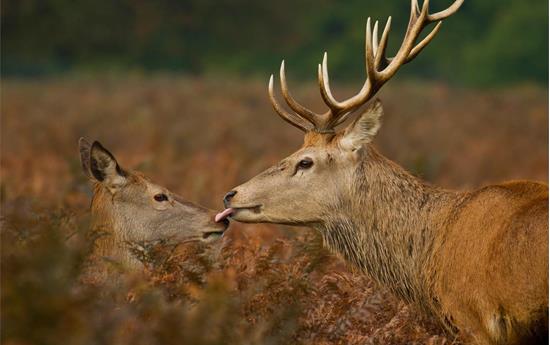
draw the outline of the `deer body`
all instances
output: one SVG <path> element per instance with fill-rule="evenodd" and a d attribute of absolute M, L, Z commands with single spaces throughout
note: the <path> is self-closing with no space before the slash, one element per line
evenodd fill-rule
<path fill-rule="evenodd" d="M 483 344 L 516 344 L 547 343 L 548 329 L 548 185 L 534 182 L 511 182 L 487 187 L 471 192 L 451 191 L 428 185 L 378 153 L 371 144 L 381 125 L 382 106 L 379 100 L 370 101 L 381 87 L 405 64 L 411 61 L 436 35 L 443 20 L 458 10 L 464 0 L 457 0 L 446 10 L 432 14 L 428 12 L 428 0 L 420 7 L 416 0 L 411 0 L 411 10 L 408 28 L 400 48 L 393 58 L 386 58 L 385 54 L 391 22 L 390 18 L 379 38 L 377 21 L 373 29 L 369 18 L 366 30 L 366 62 L 367 79 L 357 94 L 343 101 L 335 100 L 330 88 L 326 52 L 318 70 L 321 95 L 328 109 L 325 113 L 316 113 L 300 104 L 292 97 L 288 89 L 283 61 L 280 72 L 282 94 L 290 112 L 279 104 L 274 95 L 272 76 L 269 82 L 269 97 L 276 112 L 286 121 L 305 132 L 304 146 L 271 168 L 230 191 L 224 199 L 226 208 L 217 218 L 231 217 L 241 222 L 263 222 L 309 226 L 318 230 L 329 248 L 407 301 L 413 302 L 426 312 L 438 318 L 450 331 L 456 327 L 475 342 Z M 336 129 L 367 103 L 366 109 L 342 131 Z M 429 34 L 417 43 L 421 31 L 433 22 L 438 22 Z"/>
<path fill-rule="evenodd" d="M 546 320 L 545 311 L 547 307 L 548 265 L 544 258 L 548 251 L 548 188 L 543 184 L 528 182 L 516 182 L 486 187 L 478 191 L 462 193 L 435 188 L 420 181 L 370 148 L 367 157 L 358 168 L 349 184 L 351 198 L 340 200 L 336 208 L 327 209 L 323 220 L 314 226 L 321 234 L 326 246 L 402 298 L 419 306 L 428 313 L 441 319 L 445 323 L 450 319 L 459 328 L 469 330 L 482 342 L 511 343 L 528 329 L 544 327 Z"/>
<path fill-rule="evenodd" d="M 440 297 L 442 311 L 447 315 L 452 315 L 458 325 L 465 326 L 485 342 L 504 344 L 548 342 L 548 186 L 541 183 L 519 181 L 490 186 L 463 195 L 447 219 L 447 224 L 438 235 L 441 246 L 434 256 L 435 279 L 434 293 Z"/>

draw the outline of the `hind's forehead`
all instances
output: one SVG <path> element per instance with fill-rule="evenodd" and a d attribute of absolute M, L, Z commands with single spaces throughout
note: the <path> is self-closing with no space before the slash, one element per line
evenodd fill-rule
<path fill-rule="evenodd" d="M 155 187 L 156 185 L 150 181 L 148 177 L 146 177 L 143 173 L 139 172 L 131 171 L 133 172 L 128 173 L 127 180 L 127 187 L 131 187 L 133 189 L 141 191 L 147 191 L 151 189 L 156 189 Z"/>
<path fill-rule="evenodd" d="M 127 174 L 128 182 L 134 184 L 142 185 L 146 185 L 152 183 L 153 183 L 150 178 L 141 172 L 139 171 L 128 171 Z"/>
<path fill-rule="evenodd" d="M 142 173 L 143 172 L 136 171 L 132 171 L 128 173 L 128 178 L 132 180 L 132 182 L 138 183 L 142 183 L 149 182 L 149 178 Z"/>

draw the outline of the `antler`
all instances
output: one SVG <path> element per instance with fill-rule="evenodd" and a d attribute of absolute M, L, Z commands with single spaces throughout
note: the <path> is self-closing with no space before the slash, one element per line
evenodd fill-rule
<path fill-rule="evenodd" d="M 435 36 L 439 30 L 443 20 L 455 13 L 461 6 L 464 0 L 455 0 L 453 4 L 445 10 L 432 14 L 428 12 L 429 0 L 424 0 L 420 9 L 417 0 L 411 0 L 411 9 L 409 23 L 402 44 L 394 57 L 390 58 L 385 56 L 391 23 L 391 16 L 387 21 L 380 40 L 378 34 L 378 21 L 371 28 L 371 19 L 368 18 L 366 26 L 365 62 L 367 77 L 363 86 L 357 94 L 343 101 L 337 101 L 332 94 L 329 81 L 327 62 L 327 52 L 324 53 L 322 64 L 318 64 L 318 75 L 321 97 L 329 109 L 324 113 L 320 114 L 314 112 L 298 103 L 290 94 L 286 80 L 284 59 L 280 68 L 280 80 L 283 97 L 289 107 L 294 112 L 289 112 L 279 105 L 274 95 L 273 86 L 273 75 L 271 75 L 268 89 L 270 100 L 276 112 L 286 121 L 304 131 L 315 131 L 321 133 L 334 133 L 334 128 L 345 121 L 352 113 L 371 99 L 378 91 L 398 70 L 401 66 L 413 60 L 428 44 Z M 424 28 L 432 22 L 438 22 L 430 33 L 416 45 L 417 39 Z"/>

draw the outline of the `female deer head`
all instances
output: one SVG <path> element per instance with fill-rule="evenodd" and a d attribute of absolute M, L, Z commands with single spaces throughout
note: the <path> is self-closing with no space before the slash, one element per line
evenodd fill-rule
<path fill-rule="evenodd" d="M 226 220 L 219 222 L 214 222 L 214 212 L 205 208 L 186 201 L 182 198 L 163 187 L 153 183 L 140 173 L 123 169 L 112 154 L 95 140 L 91 145 L 83 137 L 79 141 L 80 156 L 83 172 L 94 182 L 94 193 L 91 208 L 94 228 L 110 234 L 101 249 L 104 255 L 110 255 L 130 259 L 125 244 L 134 242 L 164 240 L 169 240 L 176 243 L 197 241 L 209 243 L 221 237 L 230 223 Z"/>

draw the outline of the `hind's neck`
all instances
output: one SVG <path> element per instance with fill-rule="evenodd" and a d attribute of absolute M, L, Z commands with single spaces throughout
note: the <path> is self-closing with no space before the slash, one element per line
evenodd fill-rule
<path fill-rule="evenodd" d="M 112 197 L 110 193 L 97 184 L 94 188 L 94 196 L 92 200 L 91 210 L 92 220 L 92 236 L 95 236 L 95 244 L 93 256 L 118 263 L 131 268 L 139 265 L 139 261 L 132 256 L 129 250 L 123 234 L 124 229 L 121 229 L 112 212 L 114 208 L 112 204 Z"/>

